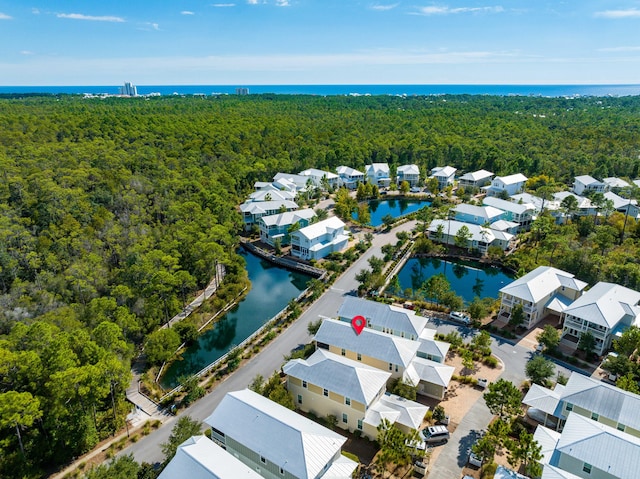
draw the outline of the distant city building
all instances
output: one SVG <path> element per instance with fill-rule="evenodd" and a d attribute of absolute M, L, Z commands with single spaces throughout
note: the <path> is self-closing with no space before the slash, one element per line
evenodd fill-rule
<path fill-rule="evenodd" d="M 245 87 L 239 87 L 235 89 L 236 96 L 237 95 L 248 95 L 249 93 L 249 89 Z"/>
<path fill-rule="evenodd" d="M 120 88 L 120 95 L 127 96 L 136 96 L 138 95 L 136 86 L 134 85 L 130 82 L 125 82 L 123 86 L 121 87 Z"/>

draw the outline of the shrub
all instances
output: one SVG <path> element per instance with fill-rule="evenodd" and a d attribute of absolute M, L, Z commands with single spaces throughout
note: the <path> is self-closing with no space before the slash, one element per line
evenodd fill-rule
<path fill-rule="evenodd" d="M 497 358 L 493 356 L 487 356 L 483 358 L 483 363 L 487 366 L 493 369 L 497 368 L 499 363 Z"/>

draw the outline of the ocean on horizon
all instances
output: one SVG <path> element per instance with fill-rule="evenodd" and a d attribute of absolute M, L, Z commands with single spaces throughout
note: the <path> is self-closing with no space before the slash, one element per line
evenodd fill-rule
<path fill-rule="evenodd" d="M 238 87 L 248 88 L 250 94 L 268 94 L 335 96 L 354 95 L 398 95 L 417 96 L 440 95 L 480 95 L 561 97 L 594 96 L 598 97 L 613 96 L 640 96 L 640 85 L 137 85 L 138 95 L 158 94 L 163 95 L 202 95 L 235 94 Z M 99 94 L 118 95 L 120 85 L 115 86 L 0 86 L 0 94 Z"/>

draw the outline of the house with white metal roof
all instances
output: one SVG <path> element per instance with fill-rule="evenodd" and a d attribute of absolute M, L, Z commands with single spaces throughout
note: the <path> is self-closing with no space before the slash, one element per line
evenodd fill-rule
<path fill-rule="evenodd" d="M 217 444 L 205 436 L 193 436 L 182 443 L 178 448 L 175 455 L 159 475 L 157 479 L 181 479 L 185 478 L 194 479 L 262 479 L 261 475 Z"/>
<path fill-rule="evenodd" d="M 637 200 L 624 198 L 611 191 L 604 193 L 605 199 L 613 201 L 613 206 L 615 210 L 629 215 L 631 217 L 637 219 L 640 217 L 640 209 Z"/>
<path fill-rule="evenodd" d="M 277 201 L 285 201 L 287 200 L 294 201 L 296 197 L 296 193 L 288 191 L 273 189 L 260 189 L 251 194 L 247 202 Z"/>
<path fill-rule="evenodd" d="M 628 182 L 622 179 L 615 177 L 608 177 L 603 179 L 602 181 L 605 185 L 607 191 L 619 191 L 620 189 L 627 188 L 631 186 Z"/>
<path fill-rule="evenodd" d="M 496 230 L 497 231 L 506 232 L 513 235 L 516 235 L 520 227 L 520 224 L 512 221 L 499 220 L 494 222 L 489 225 L 490 229 Z"/>
<path fill-rule="evenodd" d="M 491 181 L 494 175 L 493 173 L 483 169 L 476 171 L 467 173 L 463 175 L 458 178 L 459 184 L 458 182 L 459 187 L 470 188 L 480 188 L 489 184 Z"/>
<path fill-rule="evenodd" d="M 211 438 L 266 479 L 279 479 L 350 478 L 358 463 L 341 455 L 341 447 L 346 442 L 346 438 L 250 390 L 246 389 L 226 394 L 214 411 L 205 421 L 211 428 Z"/>
<path fill-rule="evenodd" d="M 529 229 L 532 222 L 535 218 L 536 207 L 530 203 L 518 203 L 495 197 L 485 197 L 482 204 L 493 207 L 499 210 L 504 214 L 502 219 L 519 223 L 520 227 L 520 231 L 525 231 Z"/>
<path fill-rule="evenodd" d="M 584 417 L 578 414 L 571 413 L 567 419 L 561 435 L 540 426 L 535 430 L 534 439 L 542 446 L 545 453 L 543 461 L 543 469 L 547 464 L 585 479 L 595 478 L 610 479 L 637 479 L 640 468 L 640 438 L 631 435 L 617 429 Z M 557 442 L 553 444 L 555 437 Z"/>
<path fill-rule="evenodd" d="M 586 195 L 587 193 L 596 192 L 604 193 L 607 189 L 606 184 L 602 182 L 597 180 L 589 175 L 575 176 L 573 187 L 573 192 L 578 195 Z"/>
<path fill-rule="evenodd" d="M 492 206 L 480 206 L 463 203 L 456 205 L 453 209 L 455 220 L 481 226 L 489 224 L 502 219 L 506 219 L 505 212 Z"/>
<path fill-rule="evenodd" d="M 414 164 L 408 164 L 399 166 L 396 173 L 397 177 L 397 183 L 399 184 L 403 182 L 403 181 L 407 181 L 411 187 L 417 186 L 419 182 L 420 178 L 420 171 L 418 166 Z"/>
<path fill-rule="evenodd" d="M 443 167 L 436 167 L 431 170 L 431 178 L 436 178 L 438 181 L 438 187 L 441 191 L 448 186 L 453 184 L 455 176 L 457 169 L 448 165 Z"/>
<path fill-rule="evenodd" d="M 568 344 L 576 347 L 580 337 L 587 332 L 592 333 L 596 343 L 595 354 L 601 355 L 610 348 L 614 338 L 633 325 L 640 325 L 640 292 L 613 283 L 599 282 L 572 303 L 564 311 L 562 315 L 563 328 L 562 332 L 563 344 Z"/>
<path fill-rule="evenodd" d="M 580 479 L 580 477 L 567 471 L 565 471 L 549 464 L 544 464 L 542 475 L 540 479 Z"/>
<path fill-rule="evenodd" d="M 528 204 L 533 205 L 536 214 L 540 213 L 544 210 L 549 210 L 554 211 L 560 209 L 560 201 L 553 199 L 544 199 L 540 197 L 525 192 L 512 195 L 509 199 L 510 202 L 521 204 Z"/>
<path fill-rule="evenodd" d="M 486 191 L 488 196 L 497 196 L 499 197 L 504 195 L 508 197 L 523 191 L 525 184 L 528 179 L 525 175 L 518 173 L 507 176 L 498 176 L 493 179 L 490 185 L 484 188 Z"/>
<path fill-rule="evenodd" d="M 404 373 L 404 381 L 417 386 L 417 393 L 426 396 L 440 400 L 444 399 L 449 384 L 455 370 L 453 366 L 446 365 L 442 363 L 420 357 L 418 352 L 416 356 L 411 362 Z"/>
<path fill-rule="evenodd" d="M 382 423 L 383 419 L 387 419 L 391 424 L 395 424 L 401 431 L 407 433 L 413 430 L 419 430 L 429 408 L 419 403 L 388 393 L 386 393 L 368 409 L 363 420 L 365 430 L 371 431 L 368 437 L 377 437 L 377 426 Z"/>
<path fill-rule="evenodd" d="M 443 220 L 437 219 L 432 221 L 427 231 L 429 239 L 433 241 L 451 245 L 456 245 L 456 237 L 461 228 L 466 227 L 470 236 L 467 240 L 466 248 L 470 250 L 476 249 L 482 254 L 486 254 L 490 246 L 495 246 L 499 247 L 504 251 L 513 247 L 515 235 L 502 231 L 496 230 L 479 225 L 453 220 Z"/>
<path fill-rule="evenodd" d="M 386 163 L 373 163 L 366 166 L 365 171 L 367 178 L 368 182 L 369 182 L 380 187 L 388 187 L 391 181 L 389 165 Z"/>
<path fill-rule="evenodd" d="M 308 226 L 317 216 L 312 208 L 299 210 L 261 217 L 259 221 L 260 231 L 260 237 L 263 242 L 273 246 L 278 239 L 281 245 L 287 245 L 290 241 L 290 230 L 294 224 L 301 228 Z"/>
<path fill-rule="evenodd" d="M 493 479 L 529 479 L 529 478 L 518 473 L 501 465 L 498 465 L 494 474 Z"/>
<path fill-rule="evenodd" d="M 575 278 L 573 274 L 551 267 L 541 266 L 523 276 L 504 287 L 500 291 L 501 304 L 498 316 L 508 320 L 514 307 L 518 304 L 522 305 L 524 316 L 523 326 L 528 329 L 532 327 L 548 314 L 560 315 L 571 303 L 581 295 L 588 284 Z"/>
<path fill-rule="evenodd" d="M 450 344 L 446 342 L 440 341 L 435 339 L 436 330 L 434 329 L 425 328 L 418 338 L 420 345 L 417 353 L 417 357 L 430 360 L 435 362 L 444 364 L 447 355 L 450 348 Z"/>
<path fill-rule="evenodd" d="M 313 180 L 308 176 L 299 175 L 290 173 L 284 173 L 280 172 L 273 176 L 273 184 L 281 189 L 286 189 L 290 191 L 298 192 L 307 191 L 308 188 L 313 188 Z"/>
<path fill-rule="evenodd" d="M 571 211 L 571 215 L 582 216 L 595 216 L 597 213 L 597 209 L 593 205 L 590 199 L 586 197 L 578 195 L 572 192 L 566 191 L 562 191 L 553 194 L 554 200 L 558 202 L 560 206 L 559 207 L 560 211 L 562 208 L 562 202 L 566 197 L 571 196 L 575 197 L 577 202 L 577 210 L 572 212 Z"/>
<path fill-rule="evenodd" d="M 290 233 L 291 243 L 291 254 L 304 260 L 321 259 L 333 252 L 340 251 L 347 247 L 349 237 L 345 230 L 345 223 L 337 217 L 333 216 Z"/>
<path fill-rule="evenodd" d="M 336 172 L 339 177 L 339 186 L 343 186 L 349 189 L 356 189 L 359 183 L 365 183 L 365 174 L 353 168 L 344 165 L 336 167 Z"/>
<path fill-rule="evenodd" d="M 350 324 L 352 320 L 355 316 L 362 316 L 366 319 L 366 327 L 379 331 L 401 337 L 415 340 L 419 337 L 428 322 L 427 318 L 418 315 L 413 311 L 395 306 L 368 300 L 352 296 L 345 296 L 343 302 L 338 311 L 338 319 Z"/>
<path fill-rule="evenodd" d="M 267 201 L 255 202 L 251 201 L 243 203 L 239 207 L 243 217 L 244 227 L 246 231 L 250 230 L 253 225 L 258 223 L 259 219 L 264 216 L 272 215 L 288 211 L 294 211 L 298 209 L 298 205 L 294 202 L 289 200 L 275 200 L 273 201 Z"/>
<path fill-rule="evenodd" d="M 339 177 L 337 174 L 327 171 L 311 168 L 300 172 L 299 175 L 311 178 L 312 182 L 315 187 L 325 189 L 325 184 L 330 188 L 338 188 Z"/>

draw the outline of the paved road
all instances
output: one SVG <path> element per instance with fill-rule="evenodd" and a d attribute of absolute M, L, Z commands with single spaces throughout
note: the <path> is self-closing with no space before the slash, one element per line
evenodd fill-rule
<path fill-rule="evenodd" d="M 313 305 L 302 314 L 300 318 L 246 364 L 224 380 L 216 389 L 181 413 L 189 415 L 193 418 L 202 421 L 207 418 L 223 398 L 226 393 L 246 388 L 255 376 L 259 374 L 266 378 L 281 367 L 284 361 L 284 357 L 297 347 L 311 341 L 307 329 L 309 322 L 317 320 L 319 316 L 335 317 L 345 295 L 357 288 L 358 283 L 355 276 L 359 271 L 368 267 L 367 261 L 372 255 L 382 256 L 381 247 L 386 244 L 397 242 L 396 233 L 400 231 L 410 231 L 417 225 L 414 220 L 399 225 L 390 232 L 375 234 L 372 245 Z M 176 416 L 164 422 L 160 428 L 122 451 L 118 454 L 132 454 L 137 462 L 155 463 L 162 460 L 161 444 L 167 441 L 176 418 Z"/>

